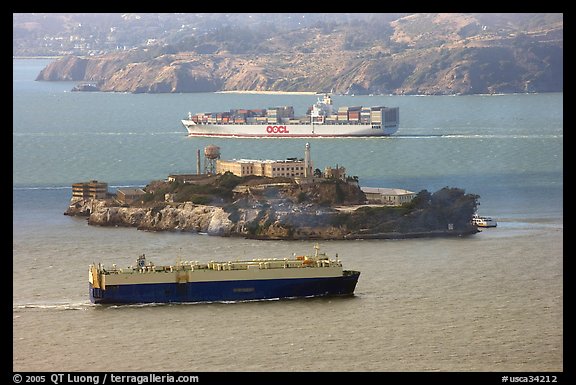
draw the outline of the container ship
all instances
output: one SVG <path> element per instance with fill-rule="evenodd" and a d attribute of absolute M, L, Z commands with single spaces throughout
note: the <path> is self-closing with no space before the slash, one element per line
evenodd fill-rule
<path fill-rule="evenodd" d="M 363 137 L 388 136 L 397 132 L 399 125 L 399 107 L 339 107 L 335 112 L 330 94 L 325 94 L 322 99 L 318 98 L 317 102 L 309 108 L 305 117 L 294 117 L 294 110 L 292 106 L 275 107 L 264 109 L 233 109 L 228 112 L 204 113 L 193 114 L 189 111 L 187 119 L 183 119 L 182 123 L 186 128 L 190 136 L 243 137 L 280 137 L 299 138 L 322 137 Z"/>
<path fill-rule="evenodd" d="M 93 263 L 89 267 L 89 295 L 92 303 L 99 304 L 172 303 L 197 302 L 226 302 L 328 296 L 348 296 L 353 295 L 360 273 L 359 271 L 344 270 L 337 254 L 335 259 L 331 259 L 324 253 L 320 253 L 316 244 L 314 255 L 309 256 L 305 255 L 281 259 L 273 258 L 202 263 L 194 261 L 180 261 L 174 265 L 160 266 L 146 260 L 145 254 L 137 258 L 136 265 L 118 269 L 115 264 L 109 269 L 100 264 Z"/>

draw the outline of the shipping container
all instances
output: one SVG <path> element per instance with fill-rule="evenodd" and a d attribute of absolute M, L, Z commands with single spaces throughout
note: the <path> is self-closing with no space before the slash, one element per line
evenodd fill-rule
<path fill-rule="evenodd" d="M 358 111 L 349 111 L 348 116 L 350 117 L 348 118 L 356 117 L 354 118 L 359 118 L 360 114 L 360 112 Z"/>
<path fill-rule="evenodd" d="M 381 110 L 377 110 L 379 111 L 372 111 L 370 117 L 370 121 L 373 123 L 380 123 L 382 122 L 383 114 Z"/>

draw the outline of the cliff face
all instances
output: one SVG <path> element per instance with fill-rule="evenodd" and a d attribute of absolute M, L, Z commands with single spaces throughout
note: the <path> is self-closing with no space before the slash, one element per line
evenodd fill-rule
<path fill-rule="evenodd" d="M 89 225 L 135 227 L 141 230 L 160 231 L 186 231 L 207 233 L 211 235 L 229 235 L 236 230 L 237 225 L 233 224 L 228 218 L 228 214 L 220 208 L 212 206 L 198 205 L 187 203 L 159 208 L 147 208 L 110 206 L 108 202 L 103 200 L 86 200 L 80 206 L 70 207 L 66 213 L 68 215 L 80 215 L 89 211 L 88 221 Z"/>
<path fill-rule="evenodd" d="M 95 58 L 93 57 L 83 58 L 72 56 L 67 56 L 51 63 L 41 71 L 36 80 L 52 80 L 85 81 L 97 83 L 100 91 L 107 91 L 141 93 L 168 93 L 191 92 L 213 92 L 222 88 L 222 80 L 196 58 L 188 55 L 183 55 L 177 58 L 165 56 L 144 62 L 129 62 L 130 59 L 118 54 Z"/>
<path fill-rule="evenodd" d="M 303 227 L 295 235 L 292 230 L 276 219 L 271 223 L 269 219 L 275 215 L 268 210 L 261 210 L 245 208 L 235 211 L 236 219 L 233 223 L 229 218 L 230 214 L 219 207 L 186 203 L 159 208 L 118 207 L 110 205 L 109 201 L 89 199 L 72 206 L 64 214 L 72 216 L 88 216 L 89 225 L 104 226 L 134 227 L 140 230 L 157 231 L 172 231 L 195 232 L 218 236 L 230 236 L 257 237 L 270 239 L 327 238 L 343 239 L 344 231 L 330 227 L 320 228 Z"/>

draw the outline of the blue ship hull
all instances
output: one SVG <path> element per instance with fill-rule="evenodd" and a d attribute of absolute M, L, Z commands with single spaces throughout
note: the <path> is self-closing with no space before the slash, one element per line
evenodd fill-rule
<path fill-rule="evenodd" d="M 245 280 L 235 281 L 199 282 L 177 283 L 118 285 L 112 286 L 107 285 L 105 290 L 95 288 L 89 283 L 90 301 L 97 304 L 169 303 L 194 302 L 212 302 L 235 301 L 293 298 L 319 296 L 344 296 L 353 294 L 360 274 L 358 271 L 344 271 L 343 276 L 336 277 L 286 279 Z"/>

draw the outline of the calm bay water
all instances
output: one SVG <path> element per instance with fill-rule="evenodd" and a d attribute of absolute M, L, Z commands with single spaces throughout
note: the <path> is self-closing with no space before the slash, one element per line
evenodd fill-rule
<path fill-rule="evenodd" d="M 189 112 L 293 105 L 298 115 L 317 99 L 311 95 L 261 95 L 215 94 L 145 95 L 68 92 L 75 83 L 33 81 L 47 60 L 13 60 L 13 370 L 18 371 L 444 371 L 563 371 L 563 94 L 468 96 L 334 96 L 334 105 L 399 105 L 402 124 L 397 134 L 390 138 L 300 139 L 222 139 L 188 138 L 180 120 Z M 310 142 L 314 167 L 342 165 L 365 186 L 437 190 L 445 186 L 465 188 L 466 192 L 480 195 L 480 214 L 494 216 L 499 226 L 468 238 L 321 242 L 321 248 L 331 255 L 338 253 L 346 267 L 362 271 L 354 298 L 252 302 L 248 303 L 94 307 L 88 300 L 87 267 L 92 261 L 129 266 L 143 252 L 158 264 L 174 263 L 178 257 L 203 261 L 237 257 L 279 257 L 312 250 L 314 242 L 281 242 L 212 237 L 187 233 L 150 233 L 131 229 L 91 227 L 85 220 L 64 216 L 74 182 L 97 179 L 115 186 L 138 186 L 174 173 L 193 173 L 196 169 L 196 150 L 210 144 L 219 145 L 223 159 L 242 158 L 276 159 L 303 155 L 305 142 Z"/>

